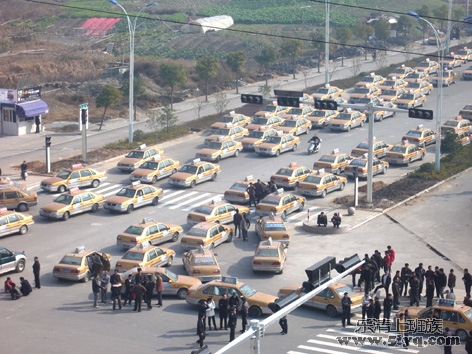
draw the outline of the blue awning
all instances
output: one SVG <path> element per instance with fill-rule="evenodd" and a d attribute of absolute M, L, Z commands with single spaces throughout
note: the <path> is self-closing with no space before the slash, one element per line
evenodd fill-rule
<path fill-rule="evenodd" d="M 29 101 L 18 103 L 16 105 L 16 113 L 20 118 L 31 117 L 32 117 L 45 114 L 49 112 L 49 108 L 47 104 L 42 100 L 35 100 L 33 101 Z"/>

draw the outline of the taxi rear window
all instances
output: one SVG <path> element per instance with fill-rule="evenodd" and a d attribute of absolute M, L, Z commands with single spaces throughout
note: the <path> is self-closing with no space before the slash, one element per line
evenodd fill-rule
<path fill-rule="evenodd" d="M 276 173 L 278 175 L 280 175 L 291 176 L 293 172 L 294 171 L 289 169 L 283 168 L 279 169 Z"/>
<path fill-rule="evenodd" d="M 81 263 L 81 259 L 77 257 L 68 256 L 64 256 L 59 263 L 61 264 L 76 265 L 80 265 Z"/>
<path fill-rule="evenodd" d="M 357 148 L 364 149 L 368 149 L 368 144 L 366 143 L 361 143 L 357 145 Z"/>
<path fill-rule="evenodd" d="M 351 161 L 350 165 L 359 166 L 363 167 L 367 165 L 366 164 L 367 162 L 363 160 L 356 159 Z"/>
<path fill-rule="evenodd" d="M 150 161 L 146 162 L 139 167 L 145 169 L 157 170 L 158 166 L 158 163 L 154 162 L 148 162 Z"/>
<path fill-rule="evenodd" d="M 132 151 L 125 156 L 129 158 L 133 158 L 142 159 L 144 156 L 144 151 Z"/>
<path fill-rule="evenodd" d="M 282 223 L 269 223 L 265 225 L 265 230 L 268 231 L 284 231 L 286 230 L 286 226 Z"/>
<path fill-rule="evenodd" d="M 207 231 L 206 229 L 198 228 L 190 228 L 192 229 L 188 230 L 187 234 L 191 236 L 202 237 L 206 237 L 207 233 Z"/>
<path fill-rule="evenodd" d="M 221 142 L 217 142 L 214 141 L 210 142 L 207 146 L 208 148 L 213 149 L 220 150 L 222 148 L 222 144 Z"/>
<path fill-rule="evenodd" d="M 410 131 L 405 135 L 410 136 L 417 137 L 421 137 L 421 132 L 417 131 Z"/>
<path fill-rule="evenodd" d="M 63 170 L 57 174 L 56 177 L 63 179 L 64 179 L 68 178 L 71 172 L 72 171 L 65 170 Z"/>
<path fill-rule="evenodd" d="M 143 229 L 142 227 L 130 226 L 125 230 L 125 233 L 127 233 L 135 235 L 141 235 L 143 231 Z"/>
<path fill-rule="evenodd" d="M 268 204 L 278 205 L 280 201 L 280 198 L 268 197 L 267 197 L 263 199 L 262 202 Z"/>
<path fill-rule="evenodd" d="M 214 258 L 210 256 L 197 256 L 196 258 L 195 256 L 194 264 L 198 266 L 216 265 L 217 264 Z"/>
<path fill-rule="evenodd" d="M 346 291 L 349 294 L 354 294 L 354 293 L 353 289 L 349 286 L 345 285 L 347 286 L 345 286 L 335 289 L 339 296 L 342 297 Z"/>
<path fill-rule="evenodd" d="M 247 187 L 245 184 L 237 183 L 233 184 L 230 188 L 230 190 L 245 191 L 246 191 Z"/>
<path fill-rule="evenodd" d="M 277 257 L 279 256 L 278 251 L 277 249 L 259 249 L 256 256 L 263 257 Z"/>
<path fill-rule="evenodd" d="M 144 253 L 133 252 L 129 252 L 129 251 L 121 258 L 124 259 L 129 260 L 142 261 L 144 257 Z"/>
<path fill-rule="evenodd" d="M 248 137 L 254 138 L 258 138 L 258 139 L 263 137 L 264 133 L 265 132 L 259 131 L 250 131 Z"/>
<path fill-rule="evenodd" d="M 210 215 L 212 212 L 213 208 L 208 207 L 204 206 L 200 206 L 194 211 L 197 213 L 208 215 Z"/>
<path fill-rule="evenodd" d="M 320 159 L 319 161 L 326 162 L 334 162 L 335 160 L 335 156 L 331 156 L 323 155 Z"/>
<path fill-rule="evenodd" d="M 296 127 L 296 125 L 297 121 L 293 120 L 286 120 L 282 125 L 282 126 L 287 127 Z"/>
<path fill-rule="evenodd" d="M 321 177 L 317 176 L 308 176 L 305 180 L 305 182 L 317 184 L 321 183 Z"/>
<path fill-rule="evenodd" d="M 406 149 L 405 147 L 395 146 L 394 146 L 391 151 L 391 152 L 404 153 L 405 153 Z"/>

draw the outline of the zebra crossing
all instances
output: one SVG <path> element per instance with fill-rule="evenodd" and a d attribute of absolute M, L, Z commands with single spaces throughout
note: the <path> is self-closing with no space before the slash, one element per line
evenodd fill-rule
<path fill-rule="evenodd" d="M 163 189 L 163 194 L 159 198 L 159 203 L 156 208 L 166 208 L 172 210 L 181 210 L 185 212 L 190 212 L 202 205 L 213 201 L 219 201 L 224 199 L 224 195 L 222 194 L 184 189 Z M 326 207 L 312 207 L 307 210 L 293 213 L 288 215 L 286 221 L 288 223 L 295 223 L 300 222 L 307 218 L 307 216 L 314 217 L 323 210 L 326 213 L 331 212 L 332 208 Z M 101 194 L 106 198 L 114 195 L 124 186 L 121 184 L 105 182 L 98 187 L 90 190 L 96 193 Z M 251 208 L 250 220 L 256 220 L 258 217 L 253 208 Z M 41 189 L 36 191 L 39 194 L 46 194 L 48 193 Z M 54 198 L 60 195 L 60 193 L 51 194 Z"/>

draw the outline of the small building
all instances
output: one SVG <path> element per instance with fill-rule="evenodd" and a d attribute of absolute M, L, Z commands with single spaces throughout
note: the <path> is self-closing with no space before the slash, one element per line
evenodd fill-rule
<path fill-rule="evenodd" d="M 194 33 L 194 34 L 210 32 L 219 31 L 223 29 L 231 27 L 234 23 L 232 16 L 222 15 L 220 16 L 208 17 L 194 20 L 185 25 L 181 27 L 180 31 L 184 33 Z"/>
<path fill-rule="evenodd" d="M 46 102 L 41 99 L 41 87 L 33 87 L 19 90 L 11 89 L 4 89 L 0 88 L 0 135 L 18 136 L 38 132 L 41 125 L 42 116 L 50 111 Z"/>

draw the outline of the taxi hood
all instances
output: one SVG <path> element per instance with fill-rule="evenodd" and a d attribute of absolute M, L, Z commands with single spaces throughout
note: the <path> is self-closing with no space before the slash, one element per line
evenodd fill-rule
<path fill-rule="evenodd" d="M 64 179 L 57 177 L 51 177 L 46 179 L 45 179 L 40 182 L 42 183 L 52 185 L 59 182 L 64 181 Z"/>
<path fill-rule="evenodd" d="M 171 178 L 173 180 L 185 180 L 194 175 L 184 172 L 178 172 L 174 174 L 173 174 Z"/>
<path fill-rule="evenodd" d="M 281 288 L 279 290 L 279 294 L 288 294 L 292 292 L 297 292 L 297 294 L 300 294 L 302 291 L 302 287 L 296 284 L 292 284 Z"/>
<path fill-rule="evenodd" d="M 204 148 L 202 149 L 198 151 L 197 150 L 197 154 L 212 155 L 214 153 L 218 151 L 216 149 Z"/>
<path fill-rule="evenodd" d="M 266 143 L 263 143 L 257 146 L 260 148 L 265 149 L 271 149 L 276 146 L 276 144 L 270 143 L 264 142 Z"/>
<path fill-rule="evenodd" d="M 145 169 L 137 169 L 131 173 L 131 175 L 139 177 L 146 176 L 153 170 Z"/>
<path fill-rule="evenodd" d="M 246 137 L 241 140 L 241 141 L 243 144 L 246 143 L 252 144 L 253 143 L 261 139 L 262 138 L 256 138 Z"/>
<path fill-rule="evenodd" d="M 46 211 L 50 212 L 53 211 L 58 211 L 69 206 L 70 205 L 68 205 L 61 203 L 52 202 L 42 207 L 43 210 Z"/>
<path fill-rule="evenodd" d="M 297 127 L 289 127 L 279 126 L 278 125 L 277 130 L 280 130 L 284 132 L 284 133 L 288 133 L 292 130 L 296 128 Z"/>
<path fill-rule="evenodd" d="M 129 200 L 130 200 L 130 198 L 122 196 L 112 196 L 106 200 L 107 203 L 120 204 L 121 204 Z"/>
<path fill-rule="evenodd" d="M 119 161 L 119 164 L 132 165 L 133 165 L 139 161 L 140 161 L 140 159 L 134 158 L 126 158 L 126 157 Z"/>
<path fill-rule="evenodd" d="M 257 291 L 256 293 L 247 299 L 249 304 L 251 305 L 255 303 L 261 304 L 263 306 L 267 306 L 270 302 L 274 302 L 278 299 L 277 296 L 272 295 L 264 293 Z"/>
<path fill-rule="evenodd" d="M 332 120 L 331 120 L 330 124 L 333 125 L 344 125 L 349 122 L 351 121 L 338 119 L 334 119 Z"/>
<path fill-rule="evenodd" d="M 256 124 L 252 123 L 253 124 L 249 124 L 246 128 L 251 131 L 252 130 L 256 130 L 260 128 L 260 127 L 264 125 L 259 124 Z"/>

